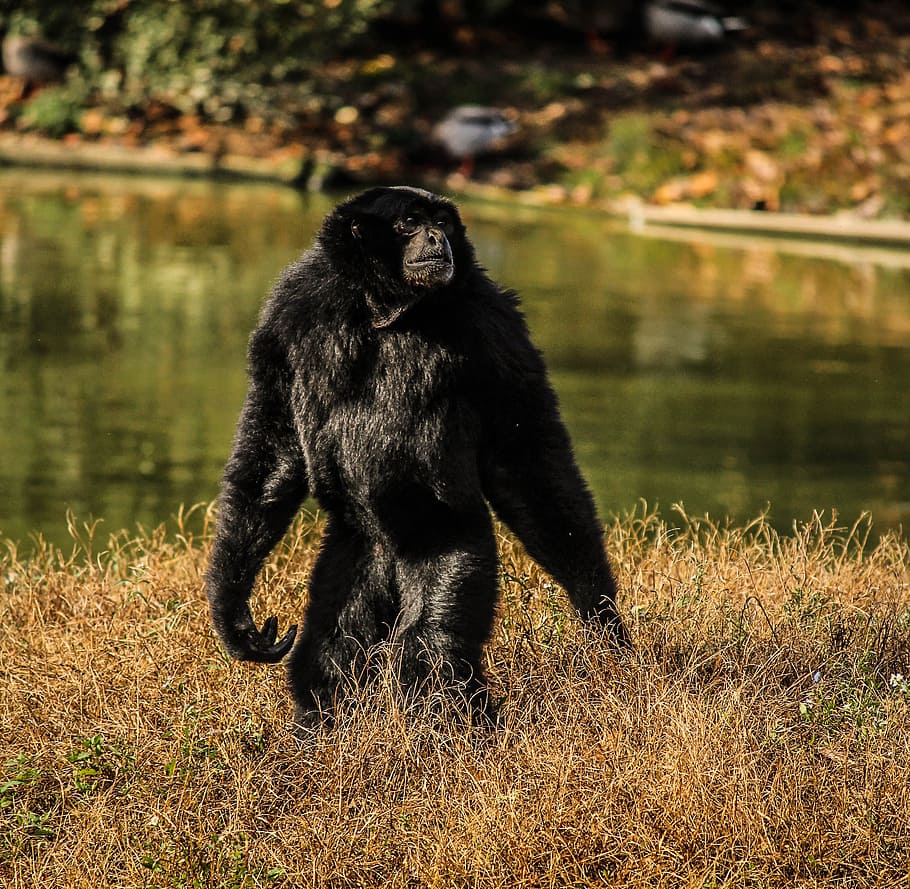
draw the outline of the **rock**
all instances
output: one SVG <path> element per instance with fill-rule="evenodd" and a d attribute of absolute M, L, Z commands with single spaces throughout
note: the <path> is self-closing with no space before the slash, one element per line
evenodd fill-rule
<path fill-rule="evenodd" d="M 745 157 L 745 167 L 748 174 L 753 178 L 763 183 L 772 183 L 780 178 L 780 167 L 767 153 L 753 149 L 746 152 Z"/>
<path fill-rule="evenodd" d="M 689 176 L 672 179 L 658 187 L 652 197 L 653 201 L 658 204 L 664 205 L 685 200 L 701 199 L 717 190 L 719 179 L 717 172 L 713 170 L 705 170 Z"/>

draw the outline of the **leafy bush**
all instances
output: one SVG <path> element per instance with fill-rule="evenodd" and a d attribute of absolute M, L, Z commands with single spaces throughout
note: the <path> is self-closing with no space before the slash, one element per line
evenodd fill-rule
<path fill-rule="evenodd" d="M 348 48 L 376 17 L 392 8 L 394 0 L 274 0 L 268 4 L 251 0 L 171 0 L 164 2 L 138 2 L 134 0 L 96 0 L 83 4 L 61 4 L 53 0 L 35 0 L 25 9 L 13 0 L 0 0 L 0 27 L 12 33 L 42 34 L 79 55 L 81 79 L 97 86 L 114 86 L 128 97 L 139 98 L 152 93 L 201 99 L 233 79 L 262 84 L 304 77 L 313 64 Z"/>
<path fill-rule="evenodd" d="M 29 101 L 22 112 L 21 119 L 26 128 L 37 130 L 53 138 L 58 138 L 76 130 L 87 96 L 80 83 L 76 81 L 65 86 L 45 89 Z"/>
<path fill-rule="evenodd" d="M 304 76 L 311 64 L 345 47 L 380 13 L 387 0 L 324 0 L 317 2 L 290 0 L 268 4 L 230 0 L 195 0 L 191 2 L 168 2 L 162 10 L 159 5 L 140 5 L 128 15 L 113 57 L 124 69 L 127 89 L 147 85 L 180 91 L 190 88 L 204 95 L 212 82 L 236 76 L 265 83 Z"/>

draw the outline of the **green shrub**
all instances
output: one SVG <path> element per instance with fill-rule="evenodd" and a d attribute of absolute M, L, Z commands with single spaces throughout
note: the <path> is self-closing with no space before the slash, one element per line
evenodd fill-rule
<path fill-rule="evenodd" d="M 86 97 L 84 90 L 77 84 L 45 88 L 27 103 L 20 118 L 22 124 L 28 129 L 36 130 L 55 139 L 78 129 L 78 121 L 84 105 Z"/>
<path fill-rule="evenodd" d="M 140 99 L 151 93 L 202 100 L 232 80 L 260 84 L 304 78 L 314 63 L 338 54 L 364 33 L 375 18 L 393 7 L 393 0 L 275 0 L 267 3 L 251 0 L 96 0 L 83 4 L 61 4 L 53 0 L 36 0 L 23 9 L 21 4 L 7 0 L 0 0 L 0 27 L 12 33 L 42 34 L 78 56 L 80 71 L 76 78 L 92 86 L 110 85 L 112 73 L 117 87 L 129 98 Z"/>

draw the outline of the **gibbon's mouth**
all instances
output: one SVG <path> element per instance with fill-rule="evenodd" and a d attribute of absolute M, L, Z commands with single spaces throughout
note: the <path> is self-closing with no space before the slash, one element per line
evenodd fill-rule
<path fill-rule="evenodd" d="M 443 256 L 426 259 L 406 261 L 404 265 L 404 277 L 410 285 L 420 287 L 438 287 L 449 283 L 454 277 L 454 265 L 450 258 Z"/>
<path fill-rule="evenodd" d="M 404 263 L 407 268 L 416 270 L 435 267 L 436 266 L 447 266 L 451 265 L 451 261 L 444 255 L 418 260 L 409 260 Z"/>

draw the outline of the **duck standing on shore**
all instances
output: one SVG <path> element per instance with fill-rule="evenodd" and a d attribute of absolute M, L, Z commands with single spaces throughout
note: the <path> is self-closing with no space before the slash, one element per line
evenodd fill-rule
<path fill-rule="evenodd" d="M 75 61 L 75 57 L 58 46 L 41 38 L 18 35 L 7 35 L 2 42 L 2 57 L 4 68 L 7 74 L 20 78 L 31 85 L 57 82 L 63 80 L 68 67 Z"/>
<path fill-rule="evenodd" d="M 730 33 L 747 29 L 749 24 L 743 18 L 725 15 L 720 8 L 704 0 L 651 0 L 644 5 L 644 24 L 647 34 L 654 40 L 668 46 L 702 46 L 719 43 Z"/>
<path fill-rule="evenodd" d="M 473 173 L 475 159 L 478 155 L 495 150 L 504 139 L 516 131 L 517 125 L 498 108 L 476 105 L 462 105 L 451 110 L 434 128 L 432 132 L 433 140 L 441 145 L 450 157 L 461 161 L 460 172 L 467 177 Z"/>

